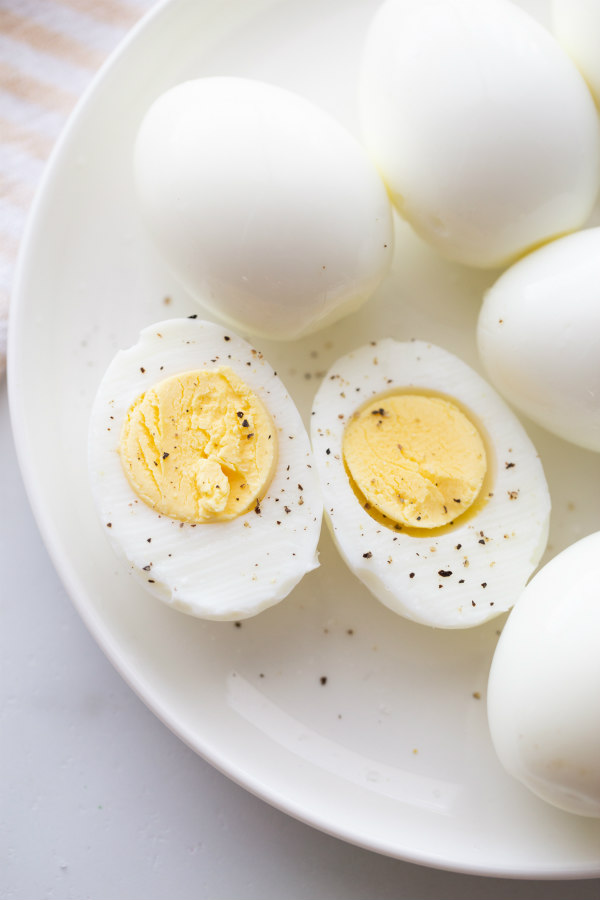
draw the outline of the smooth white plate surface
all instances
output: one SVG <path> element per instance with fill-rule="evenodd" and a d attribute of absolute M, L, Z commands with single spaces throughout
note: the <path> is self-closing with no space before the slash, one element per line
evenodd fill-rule
<path fill-rule="evenodd" d="M 90 497 L 86 465 L 88 412 L 100 377 L 116 349 L 133 344 L 141 327 L 160 319 L 199 311 L 162 266 L 139 221 L 132 188 L 131 148 L 140 119 L 155 95 L 184 78 L 213 74 L 236 74 L 265 79 L 303 93 L 356 131 L 355 86 L 363 32 L 379 0 L 295 0 L 272 2 L 265 0 L 171 0 L 148 18 L 107 66 L 76 113 L 55 154 L 33 213 L 22 256 L 10 330 L 9 377 L 13 422 L 22 468 L 36 516 L 59 573 L 86 623 L 114 664 L 150 707 L 183 740 L 228 775 L 269 802 L 323 830 L 376 851 L 416 862 L 467 872 L 523 877 L 579 877 L 600 875 L 600 822 L 570 816 L 541 803 L 502 772 L 489 741 L 485 711 L 487 672 L 502 619 L 466 633 L 434 631 L 401 620 L 376 602 L 345 569 L 323 529 L 320 566 L 283 604 L 241 624 L 205 623 L 172 611 L 140 590 L 110 550 Z M 443 263 L 399 222 L 395 269 L 374 300 L 343 323 L 292 345 L 261 342 L 260 346 L 307 416 L 318 377 L 337 357 L 369 339 L 415 337 L 441 344 L 479 369 L 473 336 L 481 293 L 497 276 Z M 600 526 L 600 478 L 597 455 L 573 447 L 525 423 L 541 454 L 554 500 L 549 556 Z M 529 2 L 526 6 L 544 17 L 546 4 Z"/>

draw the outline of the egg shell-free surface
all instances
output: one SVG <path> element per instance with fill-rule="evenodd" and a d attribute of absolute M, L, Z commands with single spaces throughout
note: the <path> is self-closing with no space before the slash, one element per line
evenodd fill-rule
<path fill-rule="evenodd" d="M 173 319 L 143 329 L 137 344 L 115 356 L 100 385 L 91 415 L 89 453 L 90 477 L 95 499 L 106 532 L 118 553 L 126 555 L 136 576 L 150 592 L 179 610 L 207 619 L 243 619 L 283 599 L 308 571 L 318 566 L 316 548 L 320 532 L 322 505 L 307 434 L 298 412 L 284 386 L 260 352 L 221 326 L 195 319 Z M 278 459 L 275 473 L 261 504 L 233 520 L 194 525 L 161 515 L 136 497 L 125 476 L 118 451 L 122 423 L 132 402 L 153 384 L 170 375 L 204 367 L 230 366 L 258 396 L 271 414 L 278 434 Z"/>
<path fill-rule="evenodd" d="M 477 331 L 479 353 L 488 376 L 496 388 L 514 405 L 533 420 L 553 433 L 590 450 L 600 451 L 600 228 L 592 228 L 559 239 L 541 248 L 510 267 L 487 292 L 480 312 Z"/>
<path fill-rule="evenodd" d="M 424 624 L 448 628 L 463 628 L 478 625 L 511 607 L 545 550 L 549 523 L 550 500 L 541 463 L 523 427 L 492 388 L 462 361 L 439 347 L 418 340 L 402 344 L 386 338 L 363 347 L 337 361 L 325 377 L 315 397 L 311 431 L 315 461 L 320 477 L 325 509 L 339 551 L 350 568 L 380 601 L 405 617 Z M 351 415 L 369 399 L 405 388 L 423 389 L 444 394 L 462 404 L 483 430 L 492 451 L 493 495 L 474 517 L 457 518 L 454 528 L 444 533 L 429 532 L 417 537 L 379 525 L 359 503 L 347 476 L 342 455 L 343 433 Z"/>
<path fill-rule="evenodd" d="M 495 748 L 506 770 L 544 800 L 569 812 L 600 818 L 600 531 L 586 537 L 564 550 L 535 575 L 510 614 L 494 654 L 488 685 L 488 719 Z"/>
<path fill-rule="evenodd" d="M 229 322 L 255 334 L 288 340 L 322 327 L 361 305 L 373 292 L 391 265 L 393 242 L 391 207 L 382 179 L 358 142 L 332 117 L 302 97 L 276 86 L 242 78 L 214 77 L 186 81 L 156 99 L 143 120 L 135 145 L 135 176 L 140 210 L 160 249 L 178 277 L 200 304 Z"/>
<path fill-rule="evenodd" d="M 600 57 L 598 36 L 600 32 L 600 6 L 596 0 L 552 0 L 552 28 L 559 42 L 570 56 L 585 79 L 597 103 L 600 103 Z"/>
<path fill-rule="evenodd" d="M 545 240 L 580 227 L 590 215 L 598 190 L 600 160 L 597 117 L 592 97 L 576 67 L 555 40 L 540 24 L 508 0 L 389 0 L 379 9 L 368 32 L 360 83 L 361 116 L 365 143 L 389 188 L 394 204 L 420 235 L 445 256 L 471 266 L 492 267 L 500 266 Z"/>

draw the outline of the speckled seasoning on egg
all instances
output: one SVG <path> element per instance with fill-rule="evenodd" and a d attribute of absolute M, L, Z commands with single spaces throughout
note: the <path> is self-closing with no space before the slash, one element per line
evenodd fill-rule
<path fill-rule="evenodd" d="M 178 610 L 203 618 L 239 620 L 255 614 L 284 598 L 306 573 L 318 566 L 317 547 L 322 516 L 322 503 L 308 437 L 298 411 L 282 383 L 260 352 L 222 326 L 196 319 L 172 319 L 144 328 L 136 345 L 116 355 L 99 386 L 91 416 L 89 440 L 89 468 L 93 493 L 103 526 L 117 552 L 128 560 L 132 571 L 147 590 Z M 235 503 L 237 497 L 223 498 L 223 490 L 242 494 L 247 484 L 237 476 L 240 465 L 237 449 L 257 445 L 261 439 L 265 445 L 277 440 L 276 454 L 266 454 L 266 477 L 256 482 L 246 502 Z M 130 457 L 138 446 L 146 481 L 161 470 L 164 480 L 156 479 L 155 490 L 143 499 L 122 462 L 121 435 L 132 409 L 136 410 L 135 436 L 127 435 Z M 170 430 L 168 405 L 161 405 L 154 396 L 163 382 L 172 380 L 191 409 L 178 409 L 182 416 Z M 183 507 L 166 503 L 173 481 L 183 484 L 186 503 Z M 200 386 L 195 394 L 184 376 L 205 370 L 219 380 L 219 392 L 211 380 L 191 379 Z M 226 408 L 219 412 L 221 382 L 236 389 Z M 262 424 L 249 403 L 255 394 L 267 412 Z M 201 500 L 196 514 L 188 501 L 191 493 Z M 174 444 L 184 440 L 185 452 L 178 456 Z"/>
<path fill-rule="evenodd" d="M 338 360 L 327 373 L 315 397 L 311 422 L 313 450 L 323 493 L 325 511 L 335 542 L 346 564 L 380 601 L 401 615 L 427 625 L 450 628 L 475 626 L 510 608 L 525 585 L 545 549 L 549 523 L 550 497 L 540 460 L 523 427 L 493 389 L 461 360 L 439 347 L 420 341 L 402 343 L 386 339 L 362 347 Z M 409 392 L 453 401 L 473 422 L 484 439 L 489 466 L 478 497 L 462 516 L 459 511 L 451 522 L 435 528 L 407 527 L 377 513 L 352 481 L 344 456 L 344 435 L 355 414 L 371 402 L 385 411 L 387 396 Z M 435 477 L 431 459 L 419 460 L 412 450 L 403 467 L 417 469 L 420 481 L 426 485 Z M 428 452 L 439 455 L 435 478 L 445 471 L 444 427 L 439 448 Z M 408 504 L 415 498 L 403 497 Z"/>

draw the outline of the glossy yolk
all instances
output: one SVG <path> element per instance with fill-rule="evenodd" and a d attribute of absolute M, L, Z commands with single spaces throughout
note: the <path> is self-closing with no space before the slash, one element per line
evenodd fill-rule
<path fill-rule="evenodd" d="M 139 397 L 130 408 L 123 427 L 119 451 L 125 473 L 135 493 L 150 506 L 166 516 L 186 522 L 197 523 L 231 519 L 245 512 L 259 501 L 266 491 L 273 475 L 277 458 L 276 430 L 269 413 L 254 392 L 228 367 L 191 371 L 170 377 L 155 385 Z"/>
<path fill-rule="evenodd" d="M 405 394 L 397 394 L 378 399 L 357 412 L 346 428 L 343 441 L 343 456 L 351 476 L 369 506 L 398 524 L 415 528 L 434 528 L 450 523 L 469 508 L 481 490 L 487 467 L 484 443 L 477 429 L 456 405 L 440 397 Z"/>

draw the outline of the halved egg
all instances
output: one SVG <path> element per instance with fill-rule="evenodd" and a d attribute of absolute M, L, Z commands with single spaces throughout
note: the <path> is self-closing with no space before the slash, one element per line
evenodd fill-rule
<path fill-rule="evenodd" d="M 285 598 L 306 573 L 318 565 L 317 550 L 322 514 L 322 502 L 306 429 L 289 393 L 261 353 L 230 331 L 212 323 L 193 318 L 166 320 L 143 330 L 136 345 L 116 355 L 101 382 L 91 414 L 89 445 L 89 469 L 93 494 L 107 535 L 146 589 L 178 610 L 207 619 L 241 619 L 255 614 Z"/>
<path fill-rule="evenodd" d="M 551 500 L 539 456 L 519 421 L 489 385 L 460 359 L 439 347 L 421 341 L 399 342 L 386 339 L 366 345 L 338 360 L 327 373 L 315 397 L 312 415 L 312 443 L 327 516 L 337 546 L 347 565 L 381 602 L 405 617 L 427 625 L 450 628 L 475 626 L 512 607 L 546 548 Z"/>

